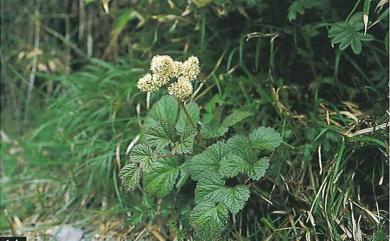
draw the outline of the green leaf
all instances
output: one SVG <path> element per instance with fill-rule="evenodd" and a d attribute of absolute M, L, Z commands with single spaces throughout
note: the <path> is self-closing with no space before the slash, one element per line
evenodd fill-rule
<path fill-rule="evenodd" d="M 188 128 L 192 128 L 192 127 L 187 117 L 181 107 L 180 109 L 178 119 L 176 125 L 176 127 L 177 131 L 183 133 Z M 192 102 L 187 104 L 186 103 L 185 107 L 191 119 L 195 125 L 200 121 L 199 108 L 199 106 L 194 102 Z"/>
<path fill-rule="evenodd" d="M 197 184 L 197 186 L 195 192 L 195 201 L 196 203 L 207 202 L 214 202 L 212 203 L 222 202 L 226 193 L 226 190 L 224 180 L 221 179 L 218 175 L 214 175 L 210 173 L 209 174 L 202 177 Z"/>
<path fill-rule="evenodd" d="M 277 133 L 274 129 L 270 128 L 260 127 L 251 132 L 249 136 L 249 139 L 254 146 L 254 147 L 271 151 L 273 150 L 281 144 L 283 140 L 279 133 Z"/>
<path fill-rule="evenodd" d="M 303 15 L 305 10 L 313 8 L 317 8 L 321 9 L 325 8 L 326 1 L 310 0 L 295 0 L 292 5 L 291 4 L 288 10 L 288 19 L 290 22 L 296 19 L 298 14 L 301 15 Z"/>
<path fill-rule="evenodd" d="M 197 233 L 202 239 L 207 240 L 215 240 L 223 230 L 227 222 L 229 217 L 227 208 L 224 204 L 220 203 L 216 205 L 212 203 L 208 202 L 199 203 L 191 212 L 190 220 L 195 229 Z"/>
<path fill-rule="evenodd" d="M 145 144 L 136 144 L 131 151 L 129 156 L 131 161 L 135 163 L 139 163 L 142 170 L 146 171 L 147 172 L 152 168 L 154 167 L 154 163 L 155 161 L 153 149 L 149 146 Z"/>
<path fill-rule="evenodd" d="M 139 183 L 141 171 L 139 167 L 133 163 L 129 163 L 122 168 L 120 172 L 120 177 L 122 184 L 127 192 L 128 191 L 135 189 Z"/>
<path fill-rule="evenodd" d="M 239 156 L 234 154 L 230 154 L 225 158 L 221 161 L 220 172 L 222 176 L 230 178 L 236 176 L 240 173 L 245 173 L 250 169 L 250 165 L 243 158 Z"/>
<path fill-rule="evenodd" d="M 370 41 L 375 38 L 371 35 L 360 32 L 364 29 L 364 24 L 362 20 L 362 16 L 363 16 L 362 12 L 358 12 L 351 16 L 347 22 L 342 22 L 334 23 L 329 30 L 328 36 L 331 38 L 331 44 L 339 44 L 339 49 L 344 50 L 350 46 L 355 54 L 361 53 L 362 49 L 362 43 L 360 42 Z"/>
<path fill-rule="evenodd" d="M 203 177 L 198 183 L 195 192 L 195 202 L 198 203 L 208 202 L 217 203 L 224 203 L 231 212 L 235 214 L 239 212 L 243 207 L 249 198 L 250 193 L 248 188 L 244 185 L 240 185 L 233 187 L 227 187 L 225 184 L 225 180 L 221 179 L 221 177 L 213 175 L 208 175 Z"/>
<path fill-rule="evenodd" d="M 228 140 L 226 144 L 227 144 L 230 154 L 234 154 L 237 155 L 247 162 L 252 163 L 256 161 L 257 159 L 257 154 L 252 143 L 249 141 L 248 137 L 240 135 L 236 135 Z"/>
<path fill-rule="evenodd" d="M 226 128 L 234 125 L 251 116 L 252 114 L 251 112 L 235 110 L 234 112 L 229 115 L 225 118 L 221 125 L 222 127 L 226 127 Z"/>
<path fill-rule="evenodd" d="M 187 173 L 185 168 L 185 164 L 184 164 L 180 166 L 180 171 L 178 179 L 176 183 L 175 188 L 179 190 L 185 183 L 189 178 L 189 174 Z"/>
<path fill-rule="evenodd" d="M 159 197 L 163 197 L 167 195 L 174 187 L 177 178 L 179 174 L 180 169 L 177 162 L 176 158 L 165 158 L 162 160 L 156 161 L 155 167 L 152 172 L 147 173 L 144 177 L 144 187 L 145 191 L 154 194 Z"/>
<path fill-rule="evenodd" d="M 269 159 L 265 158 L 262 158 L 250 166 L 250 169 L 247 170 L 247 172 L 250 178 L 257 181 L 258 180 L 264 176 L 269 166 Z"/>
<path fill-rule="evenodd" d="M 162 121 L 173 124 L 177 121 L 176 120 L 178 113 L 179 106 L 175 98 L 171 96 L 167 95 L 168 96 L 163 96 L 160 100 L 155 103 L 152 107 L 145 119 L 144 124 L 147 127 L 149 127 L 156 124 L 157 122 Z"/>
<path fill-rule="evenodd" d="M 202 132 L 203 137 L 208 138 L 214 138 L 222 136 L 228 131 L 230 127 L 238 123 L 252 115 L 252 113 L 244 111 L 235 110 L 223 120 L 221 124 L 219 126 L 217 123 L 213 122 L 205 124 L 202 127 L 201 134 Z"/>
<path fill-rule="evenodd" d="M 220 161 L 225 157 L 228 151 L 225 143 L 221 142 L 218 142 L 208 147 L 205 151 L 193 157 L 187 162 L 186 167 L 187 172 L 191 175 L 192 179 L 199 180 L 202 176 L 208 174 L 206 173 L 211 173 L 217 175 L 219 170 L 220 165 Z"/>
<path fill-rule="evenodd" d="M 250 196 L 250 192 L 247 186 L 243 185 L 239 185 L 231 188 L 228 188 L 225 193 L 223 202 L 226 206 L 233 214 L 237 214 L 245 205 Z"/>
<path fill-rule="evenodd" d="M 146 129 L 144 136 L 146 142 L 150 145 L 155 146 L 158 148 L 163 148 L 169 145 L 174 143 L 176 136 L 176 132 L 174 124 L 168 122 L 162 121 L 158 121 L 158 122 Z"/>
<path fill-rule="evenodd" d="M 194 129 L 190 127 L 187 127 L 184 131 L 183 133 L 179 133 L 180 135 L 180 139 L 179 143 L 175 146 L 173 151 L 176 153 L 181 154 L 191 153 L 193 151 L 193 147 L 196 135 L 197 135 L 197 131 Z"/>
<path fill-rule="evenodd" d="M 232 177 L 236 176 L 241 173 L 249 176 L 253 180 L 258 180 L 264 176 L 269 166 L 269 159 L 263 158 L 254 162 L 252 161 L 249 162 L 245 160 L 240 156 L 232 154 L 230 154 L 221 162 L 220 173 L 222 175 L 225 177 Z"/>
<path fill-rule="evenodd" d="M 355 38 L 352 42 L 351 47 L 354 53 L 356 54 L 360 54 L 361 50 L 362 50 L 362 46 L 361 41 L 360 41 L 356 39 Z"/>

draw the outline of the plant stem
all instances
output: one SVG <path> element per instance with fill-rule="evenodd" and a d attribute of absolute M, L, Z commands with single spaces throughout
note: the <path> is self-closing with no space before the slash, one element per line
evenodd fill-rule
<path fill-rule="evenodd" d="M 183 102 L 180 102 L 180 105 L 184 112 L 188 120 L 192 127 L 196 130 L 196 127 L 187 110 Z"/>

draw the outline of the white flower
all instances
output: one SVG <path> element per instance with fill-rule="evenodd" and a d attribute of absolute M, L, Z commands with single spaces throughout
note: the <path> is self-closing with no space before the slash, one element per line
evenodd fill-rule
<path fill-rule="evenodd" d="M 169 78 L 173 75 L 175 71 L 175 67 L 173 59 L 170 56 L 166 55 L 157 55 L 152 58 L 151 63 L 150 69 L 153 74 L 156 74 L 160 77 L 158 78 L 166 79 L 164 78 Z"/>
<path fill-rule="evenodd" d="M 139 79 L 137 85 L 138 89 L 139 89 L 144 92 L 155 92 L 159 90 L 159 86 L 154 83 L 153 80 L 152 75 L 149 73 Z"/>
<path fill-rule="evenodd" d="M 193 92 L 193 87 L 189 80 L 185 77 L 179 77 L 178 81 L 174 83 L 171 84 L 168 88 L 168 93 L 172 96 L 173 96 L 179 101 L 183 102 L 189 97 L 190 97 Z"/>
<path fill-rule="evenodd" d="M 186 61 L 181 64 L 180 69 L 180 75 L 185 77 L 189 80 L 191 81 L 196 79 L 198 76 L 200 72 L 199 60 L 197 57 L 193 56 L 190 56 Z"/>

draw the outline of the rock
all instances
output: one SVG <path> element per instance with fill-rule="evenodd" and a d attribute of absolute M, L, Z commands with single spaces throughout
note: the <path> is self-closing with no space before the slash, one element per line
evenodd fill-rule
<path fill-rule="evenodd" d="M 55 234 L 54 239 L 56 241 L 80 241 L 83 239 L 84 233 L 82 229 L 76 228 L 69 225 L 62 225 L 59 229 L 57 233 Z"/>

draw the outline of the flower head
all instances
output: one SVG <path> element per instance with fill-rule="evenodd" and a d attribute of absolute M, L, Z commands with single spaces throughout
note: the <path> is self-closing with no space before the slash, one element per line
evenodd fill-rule
<path fill-rule="evenodd" d="M 158 85 L 157 86 L 153 80 L 152 75 L 149 73 L 139 79 L 137 85 L 138 89 L 139 89 L 144 92 L 153 92 L 158 91 L 160 87 Z"/>
<path fill-rule="evenodd" d="M 150 73 L 147 74 L 140 78 L 137 85 L 140 90 L 144 92 L 156 92 L 162 87 L 170 84 L 167 89 L 169 94 L 175 97 L 179 101 L 184 102 L 193 92 L 193 88 L 191 81 L 195 80 L 200 73 L 199 60 L 197 57 L 193 56 L 189 57 L 186 61 L 182 62 L 178 61 L 174 61 L 170 56 L 166 55 L 157 55 L 152 58 L 150 68 Z M 176 80 L 176 82 L 172 82 Z"/>
<path fill-rule="evenodd" d="M 172 77 L 173 74 L 174 76 L 175 69 L 175 65 L 173 60 L 170 56 L 166 55 L 157 55 L 152 58 L 151 63 L 150 69 L 153 74 L 157 74 L 159 77 L 163 79 Z"/>
<path fill-rule="evenodd" d="M 184 61 L 180 67 L 180 75 L 189 78 L 187 79 L 191 81 L 195 79 L 196 79 L 200 72 L 199 60 L 197 57 L 193 56 L 191 56 L 185 62 Z"/>
<path fill-rule="evenodd" d="M 187 78 L 183 77 L 179 77 L 177 82 L 171 84 L 168 88 L 168 93 L 172 96 L 174 96 L 177 100 L 182 102 L 188 98 L 189 97 L 190 97 L 193 92 L 193 87 L 189 80 Z"/>

